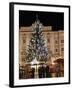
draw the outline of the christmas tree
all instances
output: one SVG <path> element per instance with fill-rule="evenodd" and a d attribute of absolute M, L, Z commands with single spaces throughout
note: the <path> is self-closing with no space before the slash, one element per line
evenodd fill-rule
<path fill-rule="evenodd" d="M 39 20 L 38 17 L 38 15 L 36 15 L 36 19 L 35 24 L 33 28 L 33 32 L 31 36 L 30 43 L 29 41 L 28 49 L 26 53 L 26 60 L 27 62 L 31 62 L 32 60 L 36 58 L 38 61 L 45 61 L 46 62 L 48 58 L 48 50 L 46 46 L 45 45 L 44 36 L 43 38 L 43 34 L 42 30 L 43 32 L 42 25 Z"/>

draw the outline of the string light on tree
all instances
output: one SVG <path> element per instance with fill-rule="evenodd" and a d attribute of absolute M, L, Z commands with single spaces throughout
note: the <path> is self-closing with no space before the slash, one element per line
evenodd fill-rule
<path fill-rule="evenodd" d="M 42 25 L 39 20 L 38 17 L 38 15 L 36 15 L 35 27 L 33 27 L 32 31 L 33 29 L 33 32 L 31 36 L 30 43 L 29 41 L 28 49 L 26 53 L 26 61 L 29 62 L 30 62 L 36 58 L 38 61 L 45 61 L 46 63 L 48 55 L 48 50 L 46 46 L 45 47 L 44 37 L 43 39 L 43 34 L 42 30 L 43 32 Z"/>

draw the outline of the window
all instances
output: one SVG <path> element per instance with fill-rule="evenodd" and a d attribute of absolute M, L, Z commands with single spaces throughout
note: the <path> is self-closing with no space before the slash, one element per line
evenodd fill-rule
<path fill-rule="evenodd" d="M 22 61 L 25 61 L 25 59 L 26 58 L 22 57 Z"/>
<path fill-rule="evenodd" d="M 50 39 L 47 39 L 48 43 L 50 43 Z"/>
<path fill-rule="evenodd" d="M 23 51 L 22 50 L 21 55 L 24 55 L 25 52 Z"/>
<path fill-rule="evenodd" d="M 55 49 L 56 52 L 58 52 L 58 49 Z"/>
<path fill-rule="evenodd" d="M 26 40 L 24 38 L 23 43 L 26 43 Z"/>
<path fill-rule="evenodd" d="M 64 40 L 61 40 L 61 43 L 64 43 Z"/>
<path fill-rule="evenodd" d="M 50 33 L 47 33 L 47 35 L 50 35 Z"/>
<path fill-rule="evenodd" d="M 26 34 L 23 34 L 23 36 L 26 36 Z"/>
<path fill-rule="evenodd" d="M 55 44 L 58 44 L 58 42 L 59 41 L 55 40 Z"/>
<path fill-rule="evenodd" d="M 21 52 L 21 55 L 25 55 L 26 48 L 25 50 L 24 48 Z"/>
<path fill-rule="evenodd" d="M 61 48 L 61 51 L 64 51 L 64 48 Z"/>

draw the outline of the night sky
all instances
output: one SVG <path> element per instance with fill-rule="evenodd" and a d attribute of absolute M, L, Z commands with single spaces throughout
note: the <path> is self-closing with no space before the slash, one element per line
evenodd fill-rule
<path fill-rule="evenodd" d="M 38 11 L 40 12 L 36 11 L 19 11 L 19 28 L 22 26 L 31 26 L 33 22 L 34 23 L 36 19 L 36 13 L 38 16 L 38 18 L 43 25 L 46 26 L 52 26 L 53 28 L 53 30 L 57 30 L 64 29 L 64 13 L 59 12 L 61 13 L 57 12 L 42 12 Z"/>

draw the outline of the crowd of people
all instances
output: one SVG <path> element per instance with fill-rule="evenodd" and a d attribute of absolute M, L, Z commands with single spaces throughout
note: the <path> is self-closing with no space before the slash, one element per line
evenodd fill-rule
<path fill-rule="evenodd" d="M 42 65 L 42 67 L 41 65 L 38 69 L 38 74 L 39 78 L 42 78 L 51 77 L 50 69 L 49 66 L 46 66 L 46 67 Z"/>
<path fill-rule="evenodd" d="M 40 65 L 37 70 L 37 74 L 38 78 L 48 78 L 53 77 L 52 74 L 53 73 L 55 73 L 56 77 L 60 76 L 59 75 L 59 68 L 58 67 L 56 68 L 51 68 L 47 65 Z M 19 69 L 19 77 L 20 79 L 24 79 L 35 78 L 35 71 L 36 73 L 35 68 L 31 68 L 31 66 L 30 65 L 26 65 L 23 69 Z"/>

